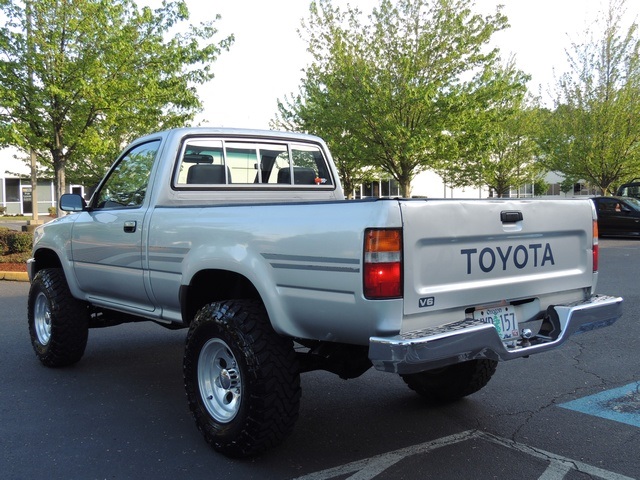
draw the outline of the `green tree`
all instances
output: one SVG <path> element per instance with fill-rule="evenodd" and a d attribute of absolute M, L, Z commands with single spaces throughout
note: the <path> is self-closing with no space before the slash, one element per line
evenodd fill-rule
<path fill-rule="evenodd" d="M 202 107 L 194 87 L 213 78 L 211 66 L 222 50 L 228 49 L 233 41 L 232 36 L 214 42 L 217 31 L 213 24 L 219 17 L 188 28 L 185 33 L 174 34 L 177 27 L 190 18 L 184 0 L 165 1 L 159 9 L 140 8 L 131 0 L 59 0 L 17 1 L 3 0 L 0 4 L 0 14 L 7 20 L 0 32 L 0 142 L 35 152 L 40 163 L 55 175 L 57 199 L 64 192 L 67 170 L 76 182 L 91 182 L 100 178 L 119 150 L 136 136 L 161 129 L 186 125 Z"/>
<path fill-rule="evenodd" d="M 354 191 L 359 185 L 370 182 L 379 177 L 380 169 L 366 163 L 367 152 L 358 141 L 354 141 L 349 128 L 350 122 L 346 120 L 341 121 L 335 116 L 343 110 L 336 105 L 328 105 L 332 100 L 328 95 L 318 94 L 314 98 L 308 97 L 304 103 L 299 95 L 292 103 L 278 102 L 279 116 L 270 123 L 272 127 L 286 130 L 311 132 L 322 137 L 327 143 L 329 147 L 346 195 L 351 198 Z M 310 84 L 307 88 L 313 88 Z"/>
<path fill-rule="evenodd" d="M 373 162 L 367 161 L 368 151 L 358 139 L 353 136 L 357 134 L 356 123 L 358 114 L 352 107 L 352 93 L 345 89 L 345 78 L 353 75 L 352 71 L 354 58 L 350 49 L 355 46 L 347 47 L 348 37 L 358 32 L 330 24 L 335 20 L 333 15 L 343 16 L 339 9 L 332 13 L 329 3 L 325 3 L 319 6 L 312 2 L 310 9 L 311 19 L 308 27 L 310 50 L 315 50 L 314 56 L 315 60 L 307 69 L 298 95 L 278 101 L 278 113 L 271 123 L 272 127 L 313 133 L 324 138 L 330 149 L 345 192 L 350 197 L 352 193 L 359 185 L 369 182 L 378 177 L 381 171 Z M 332 49 L 331 58 L 327 58 L 322 50 L 327 47 Z"/>
<path fill-rule="evenodd" d="M 525 83 L 528 77 L 518 70 L 512 61 L 503 68 L 495 68 L 487 75 L 479 98 L 472 98 L 471 104 L 476 106 L 458 117 L 458 124 L 456 130 L 448 132 L 447 139 L 440 144 L 442 158 L 450 158 L 440 167 L 435 169 L 446 181 L 448 185 L 455 187 L 473 186 L 478 187 L 489 187 L 499 197 L 505 196 L 512 189 L 518 189 L 526 184 L 532 184 L 543 173 L 541 165 L 537 160 L 539 149 L 537 142 L 538 110 L 527 104 Z"/>
<path fill-rule="evenodd" d="M 509 193 L 510 189 L 519 189 L 527 184 L 534 184 L 545 173 L 541 165 L 538 161 L 539 148 L 529 124 L 531 120 L 531 113 L 523 110 L 506 119 L 501 130 L 495 137 L 495 145 L 491 156 L 484 159 L 482 171 L 482 183 L 494 191 L 498 197 L 502 197 Z"/>
<path fill-rule="evenodd" d="M 507 82 L 500 78 L 498 52 L 487 47 L 492 34 L 507 27 L 507 21 L 498 8 L 495 14 L 484 17 L 471 11 L 472 0 L 382 0 L 365 22 L 359 10 L 348 7 L 343 11 L 332 5 L 330 0 L 320 0 L 311 4 L 310 15 L 302 30 L 314 60 L 306 70 L 298 95 L 281 102 L 276 124 L 292 126 L 327 137 L 333 148 L 349 143 L 347 158 L 352 172 L 369 165 L 385 171 L 400 184 L 403 195 L 409 196 L 411 180 L 421 171 L 438 167 L 445 169 L 460 160 L 452 154 L 459 151 L 481 150 L 481 144 L 470 144 L 482 139 L 468 129 L 482 125 L 484 108 L 500 102 L 522 88 L 518 75 Z M 457 150 L 447 149 L 454 140 Z"/>
<path fill-rule="evenodd" d="M 624 32 L 621 24 L 625 2 L 613 0 L 609 5 L 599 38 L 593 38 L 583 44 L 574 44 L 567 54 L 571 68 L 559 79 L 554 110 L 547 123 L 543 141 L 549 168 L 560 172 L 570 179 L 581 179 L 600 189 L 603 194 L 609 194 L 613 186 L 640 174 L 640 67 L 638 27 L 635 22 Z"/>

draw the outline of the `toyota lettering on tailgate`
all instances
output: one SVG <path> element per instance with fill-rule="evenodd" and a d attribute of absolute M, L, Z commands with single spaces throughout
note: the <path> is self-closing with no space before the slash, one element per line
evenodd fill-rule
<path fill-rule="evenodd" d="M 461 249 L 461 255 L 466 256 L 466 273 L 471 274 L 477 267 L 483 272 L 488 273 L 492 271 L 496 268 L 506 270 L 508 266 L 514 266 L 518 269 L 523 269 L 528 266 L 533 267 L 543 267 L 546 265 L 555 265 L 552 249 L 549 243 L 538 243 L 526 245 L 522 244 L 516 246 L 500 247 L 486 247 L 479 250 L 477 248 Z"/>

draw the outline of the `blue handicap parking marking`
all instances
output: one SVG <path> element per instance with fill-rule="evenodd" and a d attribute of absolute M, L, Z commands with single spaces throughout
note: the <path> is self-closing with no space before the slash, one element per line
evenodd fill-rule
<path fill-rule="evenodd" d="M 640 427 L 640 382 L 635 382 L 622 387 L 616 388 L 558 405 L 561 407 L 615 421 L 638 427 Z"/>

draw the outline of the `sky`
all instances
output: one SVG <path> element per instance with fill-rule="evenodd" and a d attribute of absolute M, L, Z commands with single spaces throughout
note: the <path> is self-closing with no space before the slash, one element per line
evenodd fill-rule
<path fill-rule="evenodd" d="M 305 43 L 298 35 L 301 19 L 308 17 L 308 0 L 209 0 L 186 0 L 193 23 L 212 18 L 219 13 L 222 18 L 216 24 L 221 38 L 231 33 L 235 34 L 235 41 L 229 52 L 223 52 L 213 66 L 216 78 L 197 88 L 205 110 L 196 117 L 196 123 L 209 126 L 252 128 L 268 128 L 277 111 L 277 100 L 298 91 L 303 68 L 310 62 Z M 494 35 L 491 43 L 499 48 L 504 60 L 514 56 L 518 68 L 533 76 L 528 87 L 533 93 L 548 97 L 549 86 L 556 85 L 554 79 L 566 70 L 566 49 L 570 49 L 571 42 L 583 41 L 585 31 L 606 9 L 607 3 L 603 0 L 475 0 L 477 12 L 492 13 L 498 4 L 504 5 L 503 12 L 509 19 L 510 28 Z M 625 21 L 640 20 L 640 1 L 627 0 Z M 349 0 L 351 5 L 369 13 L 378 0 Z M 138 4 L 159 5 L 160 0 L 145 0 Z M 334 5 L 344 5 L 348 0 L 333 0 Z"/>

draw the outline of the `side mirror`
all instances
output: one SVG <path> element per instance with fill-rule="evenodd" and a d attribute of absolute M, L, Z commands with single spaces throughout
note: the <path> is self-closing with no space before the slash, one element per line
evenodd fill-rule
<path fill-rule="evenodd" d="M 60 198 L 60 209 L 64 211 L 73 212 L 79 212 L 85 210 L 86 206 L 86 202 L 82 196 L 77 194 L 63 194 Z"/>

